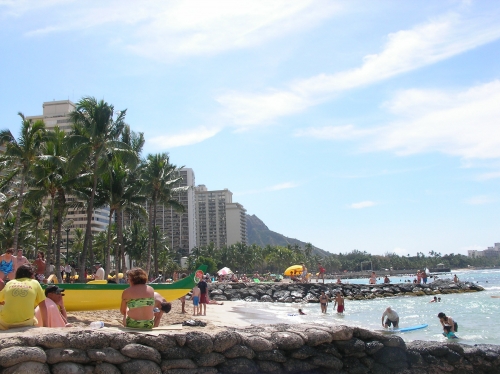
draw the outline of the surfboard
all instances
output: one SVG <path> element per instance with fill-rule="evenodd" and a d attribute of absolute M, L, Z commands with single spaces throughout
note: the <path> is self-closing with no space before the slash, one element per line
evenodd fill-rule
<path fill-rule="evenodd" d="M 376 330 L 379 332 L 391 334 L 389 333 L 399 333 L 412 331 L 425 328 L 428 327 L 428 324 L 419 324 L 421 325 L 417 325 L 406 327 L 394 329 L 390 329 Z"/>

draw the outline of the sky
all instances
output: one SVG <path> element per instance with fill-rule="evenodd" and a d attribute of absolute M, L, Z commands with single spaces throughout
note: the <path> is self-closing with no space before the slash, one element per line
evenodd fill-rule
<path fill-rule="evenodd" d="M 169 152 L 172 164 L 193 168 L 197 182 L 213 190 L 228 188 L 249 214 L 258 216 L 270 229 L 334 253 L 345 253 L 356 249 L 374 254 L 465 253 L 470 249 L 484 249 L 499 241 L 500 167 L 500 1 L 443 1 L 229 0 L 138 1 L 120 0 L 81 1 L 65 0 L 0 0 L 0 127 L 18 134 L 20 124 L 19 111 L 29 116 L 42 114 L 42 102 L 68 99 L 76 103 L 86 95 L 105 100 L 119 110 L 127 109 L 126 119 L 134 131 L 145 133 L 145 153 Z"/>

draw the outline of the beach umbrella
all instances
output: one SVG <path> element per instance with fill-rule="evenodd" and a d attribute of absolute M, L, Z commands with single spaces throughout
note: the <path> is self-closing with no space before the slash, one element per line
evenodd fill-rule
<path fill-rule="evenodd" d="M 289 267 L 285 270 L 284 275 L 288 275 L 289 276 L 293 274 L 297 275 L 302 273 L 302 265 L 294 265 Z"/>
<path fill-rule="evenodd" d="M 233 272 L 228 267 L 224 267 L 218 271 L 218 275 L 224 275 L 233 274 Z"/>

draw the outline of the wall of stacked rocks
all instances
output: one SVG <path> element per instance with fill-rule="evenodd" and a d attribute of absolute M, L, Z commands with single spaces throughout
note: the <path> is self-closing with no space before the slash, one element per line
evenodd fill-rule
<path fill-rule="evenodd" d="M 500 373 L 500 346 L 492 345 L 469 346 L 451 342 L 429 342 L 417 341 L 406 344 L 399 336 L 381 334 L 373 331 L 345 326 L 325 326 L 313 324 L 291 325 L 256 325 L 249 328 L 231 329 L 212 334 L 198 331 L 169 333 L 156 336 L 120 332 L 109 330 L 76 330 L 30 335 L 21 335 L 9 338 L 0 338 L 0 366 L 2 374 L 87 374 L 109 374 L 120 373 L 143 374 L 176 373 L 180 374 L 211 373 L 345 373 L 352 374 L 373 373 L 382 374 L 399 373 L 403 374 L 472 373 Z"/>
<path fill-rule="evenodd" d="M 325 291 L 328 296 L 334 296 L 339 290 L 349 300 L 358 300 L 398 296 L 420 296 L 483 291 L 485 289 L 476 283 L 466 282 L 455 283 L 445 280 L 438 280 L 428 284 L 416 284 L 410 283 L 366 285 L 325 283 L 276 283 L 272 284 L 248 283 L 209 283 L 210 297 L 214 300 L 220 301 L 231 300 L 244 300 L 250 302 L 256 301 L 265 302 L 319 302 L 320 291 Z"/>

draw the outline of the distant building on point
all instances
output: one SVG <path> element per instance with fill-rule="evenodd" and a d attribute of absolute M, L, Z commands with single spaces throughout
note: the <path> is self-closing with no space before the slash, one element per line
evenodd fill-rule
<path fill-rule="evenodd" d="M 475 258 L 496 258 L 500 257 L 500 243 L 494 243 L 494 247 L 488 247 L 487 249 L 483 250 L 468 250 L 468 257 Z"/>

